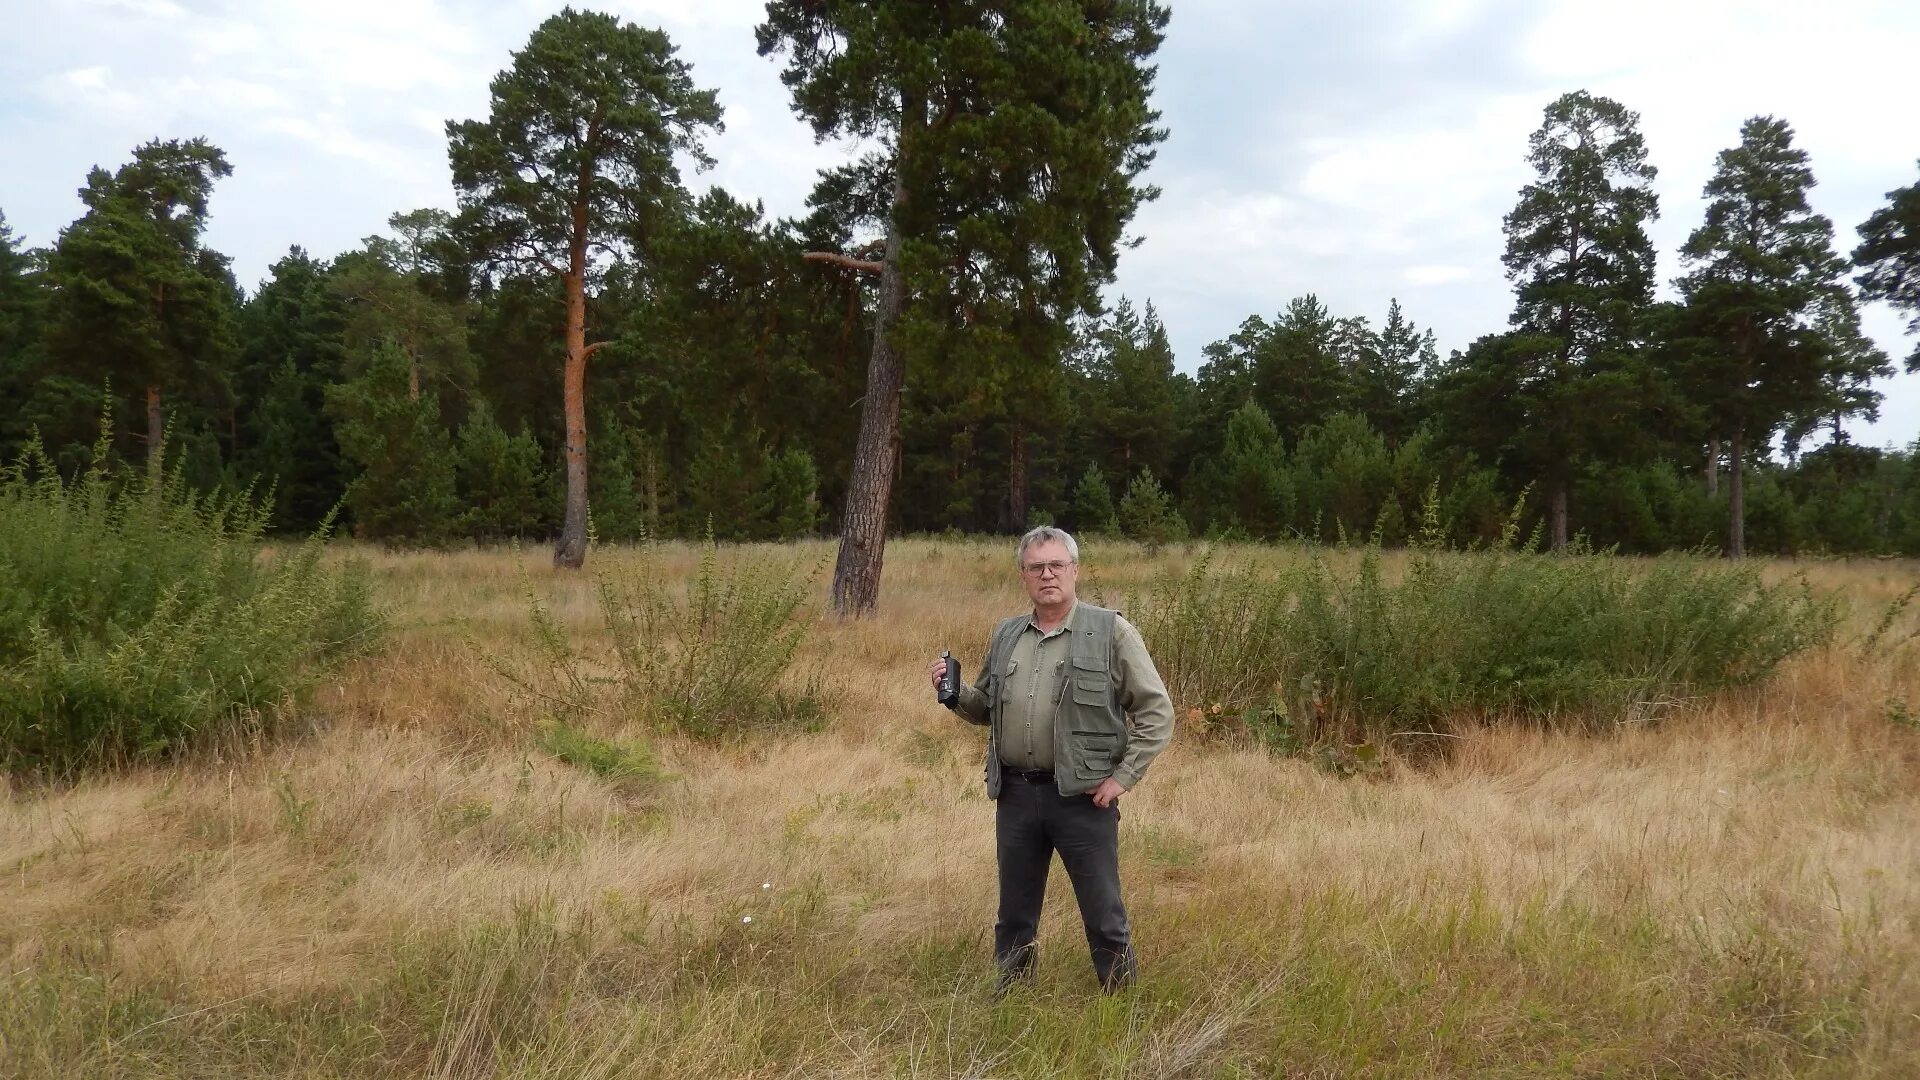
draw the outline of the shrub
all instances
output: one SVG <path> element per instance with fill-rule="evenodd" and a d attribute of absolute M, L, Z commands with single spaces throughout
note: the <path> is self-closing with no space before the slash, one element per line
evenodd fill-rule
<path fill-rule="evenodd" d="M 0 475 L 0 757 L 6 766 L 63 773 L 85 764 L 151 758 L 171 753 L 202 736 L 258 729 L 275 709 L 319 675 L 373 644 L 382 621 L 371 605 L 365 568 L 322 566 L 326 527 L 305 543 L 262 553 L 269 498 L 191 491 L 176 468 L 151 481 L 143 474 L 95 466 L 66 483 L 36 443 Z M 105 461 L 104 435 L 95 460 Z"/>
<path fill-rule="evenodd" d="M 1376 739 L 1405 730 L 1443 732 L 1455 721 L 1514 719 L 1578 727 L 1650 716 L 1684 698 L 1765 680 L 1787 657 L 1830 640 L 1840 618 L 1836 603 L 1815 597 L 1805 583 L 1770 585 L 1757 565 L 1678 555 L 1643 562 L 1590 551 L 1555 557 L 1510 548 L 1452 553 L 1416 549 L 1400 581 L 1387 580 L 1377 547 L 1358 552 L 1319 553 L 1270 574 L 1217 566 L 1205 557 L 1186 573 L 1161 579 L 1138 610 L 1142 630 L 1179 705 L 1242 717 L 1264 737 L 1316 742 Z"/>
<path fill-rule="evenodd" d="M 631 571 L 597 571 L 594 594 L 609 644 L 599 652 L 578 647 L 540 599 L 528 589 L 535 651 L 527 668 L 501 672 L 544 704 L 569 714 L 630 718 L 704 737 L 761 727 L 809 725 L 821 719 L 823 708 L 817 680 L 795 693 L 786 681 L 806 628 L 804 609 L 815 579 L 795 567 L 737 559 L 722 563 L 712 538 L 707 539 L 697 572 L 682 596 L 663 578 L 655 545 L 642 543 Z"/>

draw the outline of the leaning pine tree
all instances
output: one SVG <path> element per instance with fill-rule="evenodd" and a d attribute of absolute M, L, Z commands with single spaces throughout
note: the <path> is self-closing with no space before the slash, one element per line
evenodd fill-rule
<path fill-rule="evenodd" d="M 694 88 L 689 69 L 664 33 L 621 22 L 615 16 L 565 9 L 544 21 L 491 86 L 491 110 L 487 121 L 448 122 L 449 156 L 461 206 L 461 222 L 496 266 L 558 278 L 566 306 L 563 390 L 566 431 L 567 490 L 563 528 L 553 556 L 556 566 L 578 569 L 586 558 L 588 473 L 585 380 L 587 360 L 607 342 L 587 342 L 588 289 L 598 256 L 640 258 L 664 216 L 686 198 L 674 158 L 683 152 L 703 167 L 712 163 L 700 144 L 703 132 L 720 130 L 721 110 L 714 91 Z"/>
<path fill-rule="evenodd" d="M 795 110 L 813 124 L 817 136 L 877 139 L 883 150 L 824 179 L 822 190 L 844 194 L 858 218 L 879 227 L 881 238 L 854 252 L 815 252 L 807 257 L 878 278 L 872 349 L 832 591 L 832 607 L 842 617 L 871 613 L 877 604 L 890 497 L 897 463 L 905 342 L 930 344 L 991 328 L 977 336 L 1017 342 L 1024 361 L 1052 362 L 1069 315 L 1098 308 L 1098 289 L 1112 278 L 1124 230 L 1140 204 L 1157 192 L 1136 182 L 1164 134 L 1147 102 L 1168 10 L 1151 0 L 962 0 L 934 5 L 917 0 L 772 0 L 757 35 L 761 54 L 783 53 Z"/>

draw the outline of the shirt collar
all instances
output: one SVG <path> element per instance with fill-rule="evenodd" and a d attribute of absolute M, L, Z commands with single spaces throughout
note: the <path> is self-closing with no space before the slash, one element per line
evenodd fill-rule
<path fill-rule="evenodd" d="M 1044 638 L 1069 631 L 1073 626 L 1080 603 L 1076 596 L 1073 606 L 1069 611 L 1067 618 L 1057 627 L 1052 631 L 1045 631 L 1038 626 L 1036 614 L 1030 610 L 1027 619 L 1027 625 L 1040 634 Z"/>

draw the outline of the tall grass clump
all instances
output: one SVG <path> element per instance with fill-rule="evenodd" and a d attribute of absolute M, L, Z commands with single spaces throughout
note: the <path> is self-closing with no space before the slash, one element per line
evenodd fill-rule
<path fill-rule="evenodd" d="M 255 731 L 310 681 L 373 644 L 381 625 L 363 568 L 322 566 L 326 529 L 303 543 L 268 552 L 262 538 L 270 502 L 249 492 L 200 494 L 187 487 L 178 469 L 141 472 L 108 467 L 104 437 L 93 466 L 69 480 L 61 477 L 37 442 L 0 473 L 0 760 L 7 768 L 62 774 L 87 765 L 155 758 L 183 747 L 199 737 Z"/>
<path fill-rule="evenodd" d="M 1758 565 L 1683 554 L 1642 561 L 1583 549 L 1553 556 L 1513 545 L 1459 553 L 1415 548 L 1401 576 L 1389 581 L 1378 548 L 1318 552 L 1273 572 L 1218 565 L 1209 557 L 1156 583 L 1139 615 L 1142 629 L 1178 703 L 1213 716 L 1241 716 L 1260 734 L 1302 744 L 1376 739 L 1406 731 L 1443 733 L 1456 722 L 1515 720 L 1576 727 L 1650 718 L 1684 700 L 1765 680 L 1790 656 L 1830 641 L 1841 616 L 1836 602 L 1816 596 L 1804 581 L 1769 585 Z"/>
<path fill-rule="evenodd" d="M 723 561 L 710 535 L 693 576 L 682 589 L 666 577 L 658 548 L 648 540 L 640 545 L 637 558 L 614 570 L 596 572 L 593 591 L 605 641 L 582 646 L 558 623 L 544 600 L 528 589 L 533 650 L 530 664 L 502 672 L 550 712 L 627 719 L 703 738 L 767 727 L 812 726 L 823 717 L 820 681 L 815 677 L 796 689 L 788 678 L 807 628 L 806 606 L 816 577 L 795 564 L 758 561 L 739 555 Z"/>

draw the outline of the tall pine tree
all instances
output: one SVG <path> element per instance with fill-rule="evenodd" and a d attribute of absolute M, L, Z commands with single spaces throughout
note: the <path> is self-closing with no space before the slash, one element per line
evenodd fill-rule
<path fill-rule="evenodd" d="M 844 617 L 870 613 L 876 603 L 893 481 L 898 466 L 900 401 L 907 348 L 937 353 L 954 346 L 949 331 L 986 325 L 1000 333 L 979 343 L 1015 351 L 1029 362 L 1056 362 L 1068 315 L 1097 308 L 1097 289 L 1112 277 L 1124 229 L 1141 202 L 1156 193 L 1136 182 L 1162 135 L 1147 101 L 1167 10 L 1150 0 L 964 0 L 936 5 L 909 0 L 772 0 L 757 34 L 762 55 L 783 54 L 795 109 L 824 137 L 877 138 L 883 150 L 840 176 L 841 189 L 862 194 L 863 212 L 881 228 L 881 238 L 854 253 L 820 252 L 813 257 L 878 277 L 872 350 L 832 592 L 833 608 Z"/>
<path fill-rule="evenodd" d="M 47 346 L 51 361 L 68 376 L 137 391 L 144 398 L 146 455 L 150 466 L 159 465 L 169 400 L 223 399 L 236 347 L 234 325 L 238 298 L 224 257 L 201 245 L 213 184 L 232 171 L 222 151 L 204 139 L 153 141 L 135 149 L 132 161 L 112 173 L 95 166 L 79 194 L 88 212 L 62 233 L 48 266 L 53 285 Z"/>
<path fill-rule="evenodd" d="M 1728 555 L 1737 558 L 1745 554 L 1745 479 L 1748 457 L 1763 453 L 1777 431 L 1795 417 L 1815 413 L 1832 403 L 1835 385 L 1845 384 L 1847 367 L 1862 362 L 1862 352 L 1837 346 L 1830 334 L 1836 306 L 1844 312 L 1853 302 L 1840 279 L 1847 265 L 1833 253 L 1831 221 L 1812 212 L 1806 195 L 1815 182 L 1805 152 L 1793 146 L 1793 130 L 1782 120 L 1761 115 L 1743 123 L 1739 145 L 1721 152 L 1704 193 L 1710 200 L 1704 223 L 1689 236 L 1681 255 L 1691 270 L 1677 282 L 1686 302 L 1686 384 L 1714 434 L 1727 440 L 1730 469 Z"/>
<path fill-rule="evenodd" d="M 1638 129 L 1639 115 L 1609 99 L 1576 90 L 1548 105 L 1542 125 L 1530 137 L 1528 160 L 1536 174 L 1504 221 L 1507 239 L 1503 261 L 1516 290 L 1511 354 L 1525 361 L 1512 390 L 1527 427 L 1511 448 L 1543 483 L 1548 500 L 1549 542 L 1557 551 L 1569 538 L 1568 490 L 1577 469 L 1586 461 L 1612 455 L 1634 411 L 1632 389 L 1637 313 L 1653 299 L 1654 251 L 1645 226 L 1659 214 L 1651 184 L 1656 174 Z"/>
<path fill-rule="evenodd" d="M 551 275 L 560 281 L 566 310 L 563 379 L 566 438 L 567 495 L 564 522 L 554 555 L 555 565 L 576 569 L 585 561 L 588 505 L 586 371 L 588 359 L 608 342 L 588 340 L 588 294 L 603 256 L 644 257 L 648 238 L 684 197 L 674 156 L 683 153 L 702 165 L 710 164 L 700 141 L 705 132 L 721 128 L 716 92 L 694 88 L 690 71 L 664 33 L 569 7 L 544 21 L 491 86 L 491 109 L 487 121 L 448 122 L 449 154 L 465 226 L 479 247 L 502 265 Z"/>

